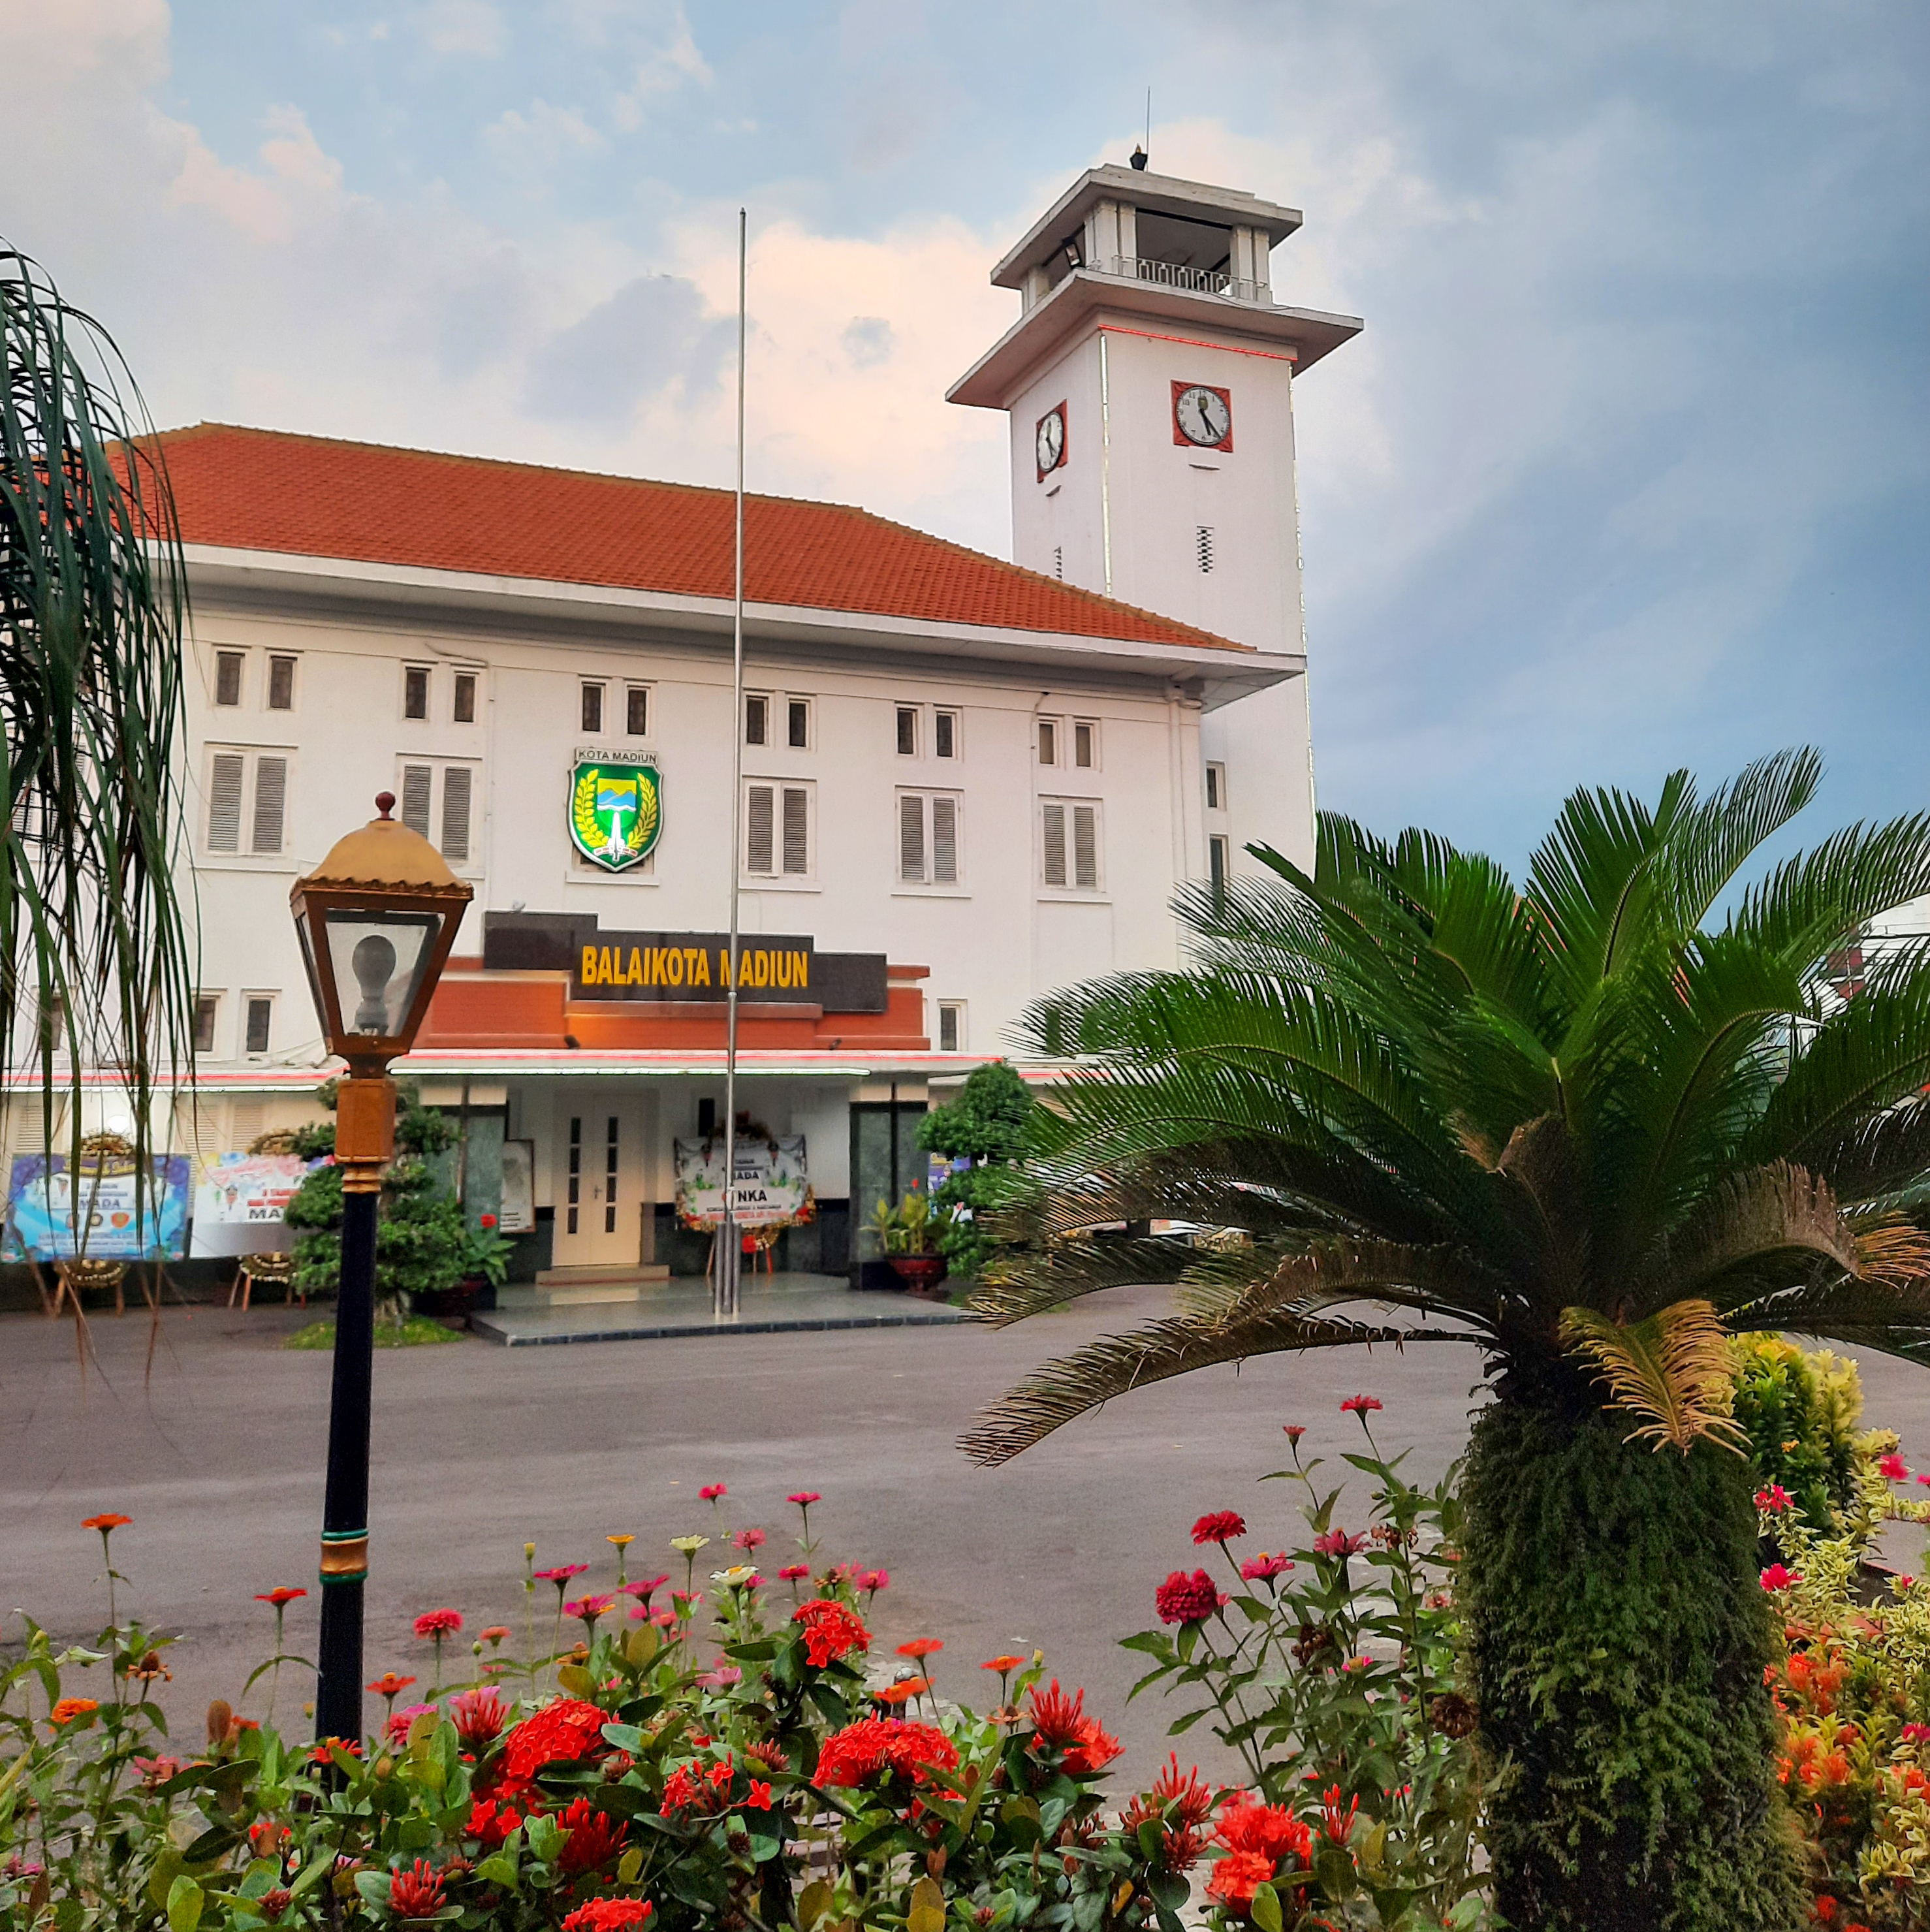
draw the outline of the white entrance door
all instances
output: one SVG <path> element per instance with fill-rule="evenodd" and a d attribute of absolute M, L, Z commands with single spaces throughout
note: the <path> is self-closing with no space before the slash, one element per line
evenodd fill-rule
<path fill-rule="evenodd" d="M 555 1264 L 560 1267 L 635 1265 L 644 1256 L 644 1215 L 650 1208 L 644 1186 L 641 1106 L 637 1099 L 593 1091 L 564 1094 L 557 1108 Z"/>

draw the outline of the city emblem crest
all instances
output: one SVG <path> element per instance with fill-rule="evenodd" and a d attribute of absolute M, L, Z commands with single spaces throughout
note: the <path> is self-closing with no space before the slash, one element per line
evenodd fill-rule
<path fill-rule="evenodd" d="M 654 762 L 632 763 L 580 757 L 572 766 L 570 784 L 569 824 L 572 842 L 587 861 L 612 872 L 623 871 L 646 858 L 657 844 L 662 826 L 661 776 Z"/>

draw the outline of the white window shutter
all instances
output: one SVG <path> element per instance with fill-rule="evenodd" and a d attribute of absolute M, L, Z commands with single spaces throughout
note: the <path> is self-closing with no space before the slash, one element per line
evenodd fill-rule
<path fill-rule="evenodd" d="M 1074 882 L 1079 890 L 1097 890 L 1099 882 L 1096 826 L 1097 808 L 1089 805 L 1077 805 L 1073 808 L 1074 855 Z"/>
<path fill-rule="evenodd" d="M 782 869 L 786 876 L 804 876 L 809 873 L 808 820 L 808 794 L 803 788 L 784 788 L 782 811 Z"/>
<path fill-rule="evenodd" d="M 1043 860 L 1044 882 L 1048 886 L 1065 886 L 1067 878 L 1065 844 L 1065 807 L 1061 804 L 1047 801 L 1043 806 Z"/>
<path fill-rule="evenodd" d="M 470 858 L 470 824 L 473 772 L 467 766 L 451 766 L 445 770 L 440 847 L 445 859 L 465 863 Z"/>
<path fill-rule="evenodd" d="M 403 768 L 401 811 L 403 824 L 425 838 L 430 836 L 433 768 L 428 765 L 409 764 Z"/>
<path fill-rule="evenodd" d="M 932 800 L 932 877 L 935 883 L 945 886 L 958 883 L 957 800 L 947 796 L 937 796 Z"/>
<path fill-rule="evenodd" d="M 773 871 L 773 788 L 766 784 L 749 787 L 747 796 L 746 869 L 754 874 L 770 874 Z"/>
<path fill-rule="evenodd" d="M 899 806 L 900 878 L 904 882 L 923 883 L 926 875 L 924 840 L 924 798 L 917 794 L 900 794 Z"/>
<path fill-rule="evenodd" d="M 251 845 L 254 854 L 265 855 L 280 854 L 283 848 L 287 784 L 287 760 L 281 757 L 263 756 L 257 760 Z"/>
<path fill-rule="evenodd" d="M 238 853 L 245 761 L 240 754 L 216 753 L 212 760 L 208 844 L 211 852 Z"/>

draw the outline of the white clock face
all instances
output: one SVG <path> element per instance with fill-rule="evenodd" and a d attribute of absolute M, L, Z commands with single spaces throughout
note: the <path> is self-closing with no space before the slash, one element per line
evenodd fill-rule
<path fill-rule="evenodd" d="M 1195 384 L 1181 390 L 1174 400 L 1175 424 L 1181 434 L 1190 443 L 1202 447 L 1217 446 L 1226 442 L 1231 430 L 1230 410 L 1227 400 L 1218 390 Z"/>
<path fill-rule="evenodd" d="M 1039 421 L 1035 434 L 1035 451 L 1037 470 L 1041 477 L 1058 467 L 1062 458 L 1065 444 L 1065 422 L 1063 406 L 1053 409 Z"/>

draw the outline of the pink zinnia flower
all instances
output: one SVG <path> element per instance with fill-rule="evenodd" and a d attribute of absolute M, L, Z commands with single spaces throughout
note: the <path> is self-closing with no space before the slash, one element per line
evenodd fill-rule
<path fill-rule="evenodd" d="M 875 1570 L 860 1570 L 853 1575 L 851 1580 L 854 1588 L 861 1589 L 872 1595 L 890 1584 L 889 1572 L 880 1568 Z"/>
<path fill-rule="evenodd" d="M 1343 1413 L 1352 1412 L 1364 1416 L 1367 1412 L 1381 1411 L 1384 1406 L 1379 1399 L 1364 1394 L 1358 1394 L 1343 1400 L 1340 1407 Z"/>
<path fill-rule="evenodd" d="M 1877 1464 L 1877 1471 L 1887 1480 L 1892 1482 L 1901 1482 L 1909 1480 L 1910 1473 L 1900 1454 L 1892 1452 L 1879 1459 Z"/>
<path fill-rule="evenodd" d="M 629 1582 L 620 1586 L 621 1593 L 631 1595 L 647 1604 L 650 1598 L 670 1580 L 668 1574 L 665 1574 L 652 1579 Z"/>
<path fill-rule="evenodd" d="M 1262 1552 L 1259 1556 L 1247 1560 L 1241 1567 L 1241 1576 L 1245 1580 L 1269 1580 L 1293 1569 L 1295 1565 L 1285 1555 Z"/>
<path fill-rule="evenodd" d="M 1756 1492 L 1753 1500 L 1759 1510 L 1773 1514 L 1784 1513 L 1792 1507 L 1792 1499 L 1789 1493 L 1778 1484 L 1772 1483 L 1764 1489 Z"/>
<path fill-rule="evenodd" d="M 1184 1624 L 1202 1622 L 1221 1609 L 1229 1599 L 1217 1588 L 1206 1571 L 1202 1568 L 1190 1574 L 1174 1570 L 1156 1590 L 1156 1608 L 1163 1622 Z"/>
<path fill-rule="evenodd" d="M 777 1574 L 780 1580 L 794 1582 L 808 1577 L 811 1573 L 807 1564 L 797 1564 L 782 1567 Z"/>
<path fill-rule="evenodd" d="M 1307 1432 L 1304 1425 L 1283 1425 L 1283 1432 L 1292 1443 L 1297 1444 Z"/>
<path fill-rule="evenodd" d="M 760 1528 L 750 1527 L 739 1530 L 733 1539 L 735 1547 L 742 1551 L 752 1551 L 762 1546 L 767 1540 L 765 1532 Z"/>
<path fill-rule="evenodd" d="M 535 1580 L 548 1581 L 562 1586 L 579 1575 L 586 1573 L 589 1567 L 587 1564 L 573 1564 L 533 1572 Z"/>
<path fill-rule="evenodd" d="M 612 1594 L 588 1595 L 564 1606 L 564 1614 L 584 1622 L 593 1630 L 596 1620 L 613 1608 L 614 1599 Z"/>
<path fill-rule="evenodd" d="M 1930 1740 L 1930 1724 L 1912 1721 L 1902 1726 L 1898 1734 L 1902 1742 L 1914 1744 Z"/>
<path fill-rule="evenodd" d="M 1772 1592 L 1783 1590 L 1800 1579 L 1781 1564 L 1777 1563 L 1764 1568 L 1760 1574 L 1760 1586 L 1766 1591 Z"/>
<path fill-rule="evenodd" d="M 801 1492 L 791 1494 L 786 1498 L 789 1502 L 805 1508 L 821 1500 L 821 1493 L 814 1492 Z"/>
<path fill-rule="evenodd" d="M 1193 1544 L 1199 1546 L 1210 1543 L 1223 1545 L 1229 1539 L 1244 1535 L 1247 1531 L 1243 1517 L 1234 1510 L 1218 1510 L 1203 1516 L 1196 1520 L 1191 1532 Z"/>
<path fill-rule="evenodd" d="M 1313 1548 L 1317 1553 L 1324 1556 L 1346 1558 L 1358 1552 L 1364 1546 L 1364 1537 L 1358 1534 L 1350 1536 L 1341 1528 L 1337 1527 L 1314 1538 Z"/>
<path fill-rule="evenodd" d="M 728 1495 L 727 1485 L 719 1483 L 702 1486 L 698 1492 L 701 1500 L 714 1501 Z"/>
<path fill-rule="evenodd" d="M 463 1622 L 461 1614 L 453 1608 L 442 1608 L 424 1612 L 416 1618 L 413 1624 L 414 1634 L 418 1639 L 427 1639 L 461 1630 Z"/>

